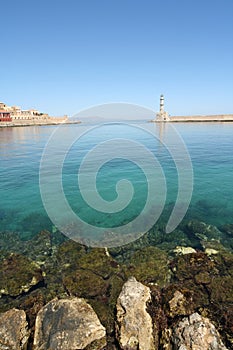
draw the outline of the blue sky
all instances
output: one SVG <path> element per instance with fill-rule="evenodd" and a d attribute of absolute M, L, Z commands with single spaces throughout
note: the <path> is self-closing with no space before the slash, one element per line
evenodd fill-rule
<path fill-rule="evenodd" d="M 75 114 L 81 109 L 97 104 L 112 102 L 123 102 L 134 103 L 158 110 L 159 94 L 164 93 L 166 101 L 166 108 L 171 115 L 233 113 L 233 0 L 62 0 L 27 0 L 1 1 L 1 21 L 0 32 L 1 46 L 0 71 L 0 100 L 10 105 L 19 105 L 23 108 L 36 108 L 52 115 Z"/>

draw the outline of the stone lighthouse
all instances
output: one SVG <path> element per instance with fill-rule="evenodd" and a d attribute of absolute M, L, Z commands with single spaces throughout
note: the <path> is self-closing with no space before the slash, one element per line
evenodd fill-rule
<path fill-rule="evenodd" d="M 170 119 L 168 114 L 169 113 L 164 110 L 164 95 L 160 95 L 160 109 L 158 113 L 157 112 L 155 121 L 163 122 L 164 121 L 169 121 Z"/>

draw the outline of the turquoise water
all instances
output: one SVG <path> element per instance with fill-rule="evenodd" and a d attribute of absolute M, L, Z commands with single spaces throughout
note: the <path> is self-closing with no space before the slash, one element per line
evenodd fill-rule
<path fill-rule="evenodd" d="M 174 160 L 169 151 L 162 143 L 166 139 L 167 127 L 156 124 L 150 124 L 151 133 L 140 128 L 147 123 L 142 123 L 139 128 L 135 125 L 105 125 L 92 130 L 88 127 L 88 132 L 70 146 L 62 166 L 62 185 L 67 200 L 73 211 L 85 221 L 93 225 L 103 227 L 114 227 L 128 223 L 139 215 L 145 204 L 147 198 L 148 184 L 143 169 L 131 161 L 117 156 L 124 151 L 124 142 L 120 143 L 116 153 L 116 157 L 101 166 L 96 178 L 96 186 L 101 197 L 107 201 L 117 200 L 116 183 L 124 178 L 131 182 L 134 189 L 133 198 L 125 209 L 115 213 L 101 213 L 87 205 L 80 192 L 78 181 L 78 172 L 82 161 L 89 151 L 99 144 L 113 138 L 130 139 L 145 146 L 156 158 L 160 164 L 164 173 L 167 188 L 165 212 L 174 206 L 178 191 L 178 176 Z M 56 126 L 34 126 L 27 127 L 1 128 L 0 133 L 0 230 L 14 231 L 19 232 L 25 239 L 45 228 L 51 230 L 53 225 L 44 208 L 41 197 L 39 183 L 39 173 L 41 157 L 44 149 Z M 233 174 L 233 123 L 188 123 L 173 125 L 183 139 L 191 158 L 194 174 L 194 185 L 191 203 L 185 218 L 195 218 L 217 226 L 233 222 L 233 188 L 232 184 Z M 84 126 L 79 124 L 65 126 L 63 131 L 66 138 L 80 132 Z M 95 157 L 94 162 L 100 163 L 105 156 L 103 151 Z M 59 147 L 54 149 L 54 160 L 60 151 Z M 90 163 L 90 170 L 88 176 L 92 177 L 92 163 Z M 56 206 L 56 191 L 54 191 L 54 206 Z M 173 144 L 174 149 L 179 148 L 180 144 Z M 49 170 L 48 172 L 48 184 L 51 179 Z M 88 193 L 92 188 L 85 188 Z M 157 134 L 157 139 L 152 135 Z M 61 146 L 63 142 L 61 138 L 60 142 Z M 65 213 L 57 213 L 61 215 Z"/>

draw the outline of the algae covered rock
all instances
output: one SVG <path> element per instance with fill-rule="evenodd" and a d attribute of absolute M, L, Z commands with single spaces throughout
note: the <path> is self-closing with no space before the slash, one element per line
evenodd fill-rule
<path fill-rule="evenodd" d="M 63 269 L 76 267 L 78 264 L 80 257 L 86 254 L 86 247 L 74 241 L 70 240 L 69 240 L 60 245 L 60 247 L 59 247 L 56 255 L 58 267 L 62 270 Z"/>
<path fill-rule="evenodd" d="M 71 298 L 69 299 L 53 300 L 44 306 L 39 312 L 36 319 L 34 341 L 34 350 L 61 350 L 92 349 L 99 350 L 104 348 L 106 344 L 106 334 L 105 329 L 101 324 L 97 316 L 92 308 L 84 299 L 76 298 Z"/>
<path fill-rule="evenodd" d="M 99 274 L 100 275 L 104 278 L 107 278 L 111 273 L 115 272 L 118 267 L 118 263 L 112 258 L 106 250 L 107 249 L 99 248 L 92 248 L 87 254 L 82 256 L 79 261 L 79 267 L 83 268 L 84 269 L 88 269 Z"/>
<path fill-rule="evenodd" d="M 112 276 L 120 273 L 120 269 L 118 263 L 109 256 L 104 249 L 96 248 L 84 253 L 80 249 L 77 253 L 77 258 L 75 255 L 75 264 L 71 263 L 62 271 L 62 280 L 64 285 L 70 294 L 86 298 L 91 297 L 106 295 L 107 291 L 109 287 L 109 282 Z"/>
<path fill-rule="evenodd" d="M 116 326 L 117 338 L 121 349 L 126 350 L 155 350 L 155 344 L 153 336 L 154 331 L 151 317 L 147 311 L 147 305 L 151 300 L 150 289 L 139 282 L 132 276 L 124 285 L 117 301 L 117 317 Z"/>
<path fill-rule="evenodd" d="M 196 276 L 195 275 L 200 273 L 201 272 L 210 273 L 208 274 L 214 275 L 218 273 L 218 271 L 213 260 L 210 259 L 205 253 L 201 252 L 196 252 L 190 254 L 180 255 L 172 261 L 171 266 L 174 276 L 176 280 L 181 281 L 188 279 L 192 279 Z"/>
<path fill-rule="evenodd" d="M 156 284 L 162 287 L 168 283 L 170 279 L 170 271 L 168 267 L 168 258 L 167 253 L 155 247 L 146 247 L 134 253 L 130 260 L 128 265 L 126 265 L 126 274 L 128 277 L 131 275 L 135 276 L 136 279 L 143 283 L 149 284 L 152 283 Z"/>
<path fill-rule="evenodd" d="M 95 248 L 84 252 L 79 250 L 76 257 L 74 253 L 75 264 L 73 264 L 71 260 L 67 268 L 63 268 L 61 273 L 62 279 L 62 283 L 69 295 L 79 297 L 86 298 L 98 315 L 101 321 L 107 329 L 108 334 L 112 333 L 114 328 L 114 311 L 117 298 L 121 290 L 123 283 L 124 283 L 123 274 L 119 265 L 113 258 L 106 253 L 105 249 Z"/>
<path fill-rule="evenodd" d="M 23 310 L 11 309 L 4 313 L 0 313 L 0 350 L 26 350 L 29 336 L 28 326 L 25 313 Z"/>
<path fill-rule="evenodd" d="M 91 298 L 107 294 L 108 284 L 102 277 L 97 275 L 91 271 L 78 269 L 68 274 L 64 275 L 63 279 L 63 283 L 66 289 L 70 295 L 83 297 L 86 298 L 90 297 Z"/>
<path fill-rule="evenodd" d="M 22 293 L 27 292 L 33 287 L 34 287 L 43 281 L 42 271 L 38 265 L 24 256 L 17 254 L 11 253 L 3 260 L 0 269 L 0 296 L 5 295 L 9 295 L 15 297 Z"/>
<path fill-rule="evenodd" d="M 173 298 L 175 291 L 178 290 L 183 294 L 185 293 L 189 306 L 189 313 L 180 313 L 186 315 L 204 305 L 206 306 L 210 304 L 208 289 L 207 291 L 206 285 L 214 278 L 220 273 L 214 261 L 203 252 L 197 252 L 191 254 L 179 255 L 171 262 L 170 266 L 173 273 L 172 279 L 173 283 L 164 290 L 164 296 L 165 304 L 168 305 L 169 301 Z"/>

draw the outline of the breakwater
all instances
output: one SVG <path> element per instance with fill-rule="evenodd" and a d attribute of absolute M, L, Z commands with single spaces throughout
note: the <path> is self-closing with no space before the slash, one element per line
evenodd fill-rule
<path fill-rule="evenodd" d="M 204 115 L 186 116 L 169 116 L 170 122 L 233 122 L 233 114 L 223 114 L 221 115 Z"/>

